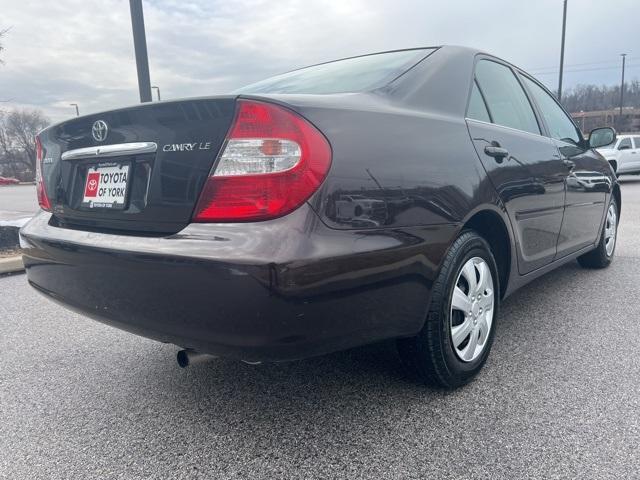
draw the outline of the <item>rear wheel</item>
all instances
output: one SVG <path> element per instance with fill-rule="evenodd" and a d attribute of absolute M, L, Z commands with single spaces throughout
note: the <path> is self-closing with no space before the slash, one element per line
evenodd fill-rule
<path fill-rule="evenodd" d="M 403 361 L 427 383 L 452 388 L 468 383 L 480 370 L 487 359 L 493 340 L 499 304 L 499 288 L 496 262 L 486 241 L 474 231 L 465 231 L 455 241 L 446 256 L 441 271 L 433 285 L 431 302 L 424 327 L 416 337 L 398 340 L 398 348 Z"/>
<path fill-rule="evenodd" d="M 587 268 L 604 268 L 609 266 L 612 260 L 614 255 L 617 237 L 618 217 L 618 207 L 614 196 L 612 194 L 598 245 L 595 249 L 579 257 L 578 261 L 581 266 Z"/>

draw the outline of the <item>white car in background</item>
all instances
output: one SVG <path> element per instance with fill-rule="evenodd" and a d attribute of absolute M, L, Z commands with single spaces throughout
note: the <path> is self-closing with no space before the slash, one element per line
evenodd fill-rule
<path fill-rule="evenodd" d="M 626 174 L 640 174 L 640 133 L 633 135 L 618 135 L 615 141 L 611 144 L 602 148 L 597 149 L 609 162 L 617 175 Z"/>

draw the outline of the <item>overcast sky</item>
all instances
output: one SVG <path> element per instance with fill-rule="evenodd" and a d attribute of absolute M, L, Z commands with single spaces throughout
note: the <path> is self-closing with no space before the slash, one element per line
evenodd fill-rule
<path fill-rule="evenodd" d="M 458 44 L 480 48 L 512 62 L 531 72 L 552 88 L 556 88 L 563 0 L 445 0 L 350 0 L 334 1 L 312 0 L 289 1 L 235 0 L 143 0 L 152 84 L 160 86 L 163 99 L 224 93 L 272 74 L 331 59 L 375 51 L 440 44 Z M 79 103 L 82 115 L 138 102 L 138 95 L 128 0 L 0 0 L 0 29 L 11 27 L 5 41 L 4 66 L 0 66 L 0 99 L 5 107 L 40 108 L 55 122 L 75 114 L 71 102 Z M 640 14 L 638 0 L 569 0 L 565 65 L 567 86 L 583 83 L 613 84 L 620 81 L 620 52 L 628 53 L 628 79 L 640 78 Z"/>

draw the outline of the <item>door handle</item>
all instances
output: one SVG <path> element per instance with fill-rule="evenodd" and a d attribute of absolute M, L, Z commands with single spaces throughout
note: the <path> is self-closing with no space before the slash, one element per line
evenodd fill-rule
<path fill-rule="evenodd" d="M 575 162 L 574 162 L 570 160 L 566 160 L 566 159 L 562 161 L 566 167 L 571 170 L 574 168 L 575 168 Z"/>
<path fill-rule="evenodd" d="M 492 145 L 490 146 L 485 146 L 484 150 L 485 154 L 492 157 L 496 159 L 500 159 L 500 160 L 506 157 L 508 157 L 509 153 L 508 150 L 499 146 Z"/>

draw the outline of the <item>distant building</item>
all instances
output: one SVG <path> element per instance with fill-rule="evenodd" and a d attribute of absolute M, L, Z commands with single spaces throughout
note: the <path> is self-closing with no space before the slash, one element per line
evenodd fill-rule
<path fill-rule="evenodd" d="M 622 108 L 622 117 L 619 116 L 620 112 L 619 108 L 611 109 L 607 110 L 580 112 L 571 113 L 571 115 L 584 134 L 586 134 L 595 128 L 606 126 L 612 126 L 620 133 L 634 133 L 640 131 L 640 108 L 628 107 Z"/>

